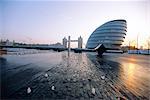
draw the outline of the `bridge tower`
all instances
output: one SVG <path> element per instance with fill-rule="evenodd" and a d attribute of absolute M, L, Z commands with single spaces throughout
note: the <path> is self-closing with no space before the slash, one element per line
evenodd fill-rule
<path fill-rule="evenodd" d="M 78 48 L 81 49 L 83 44 L 83 39 L 80 35 L 80 38 L 79 36 L 77 40 L 71 40 L 71 38 L 72 37 L 68 36 L 68 41 L 65 36 L 62 41 L 65 48 L 67 48 L 67 44 L 68 46 L 68 51 L 70 51 L 70 46 L 71 42 L 77 42 L 78 44 Z"/>
<path fill-rule="evenodd" d="M 66 49 L 67 47 L 67 41 L 66 37 L 64 37 L 62 43 L 63 41 L 63 45 Z"/>

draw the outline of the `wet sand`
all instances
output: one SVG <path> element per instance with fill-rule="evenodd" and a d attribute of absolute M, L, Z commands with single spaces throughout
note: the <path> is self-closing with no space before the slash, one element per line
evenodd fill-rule
<path fill-rule="evenodd" d="M 102 58 L 98 57 L 96 53 L 75 53 L 71 52 L 69 56 L 67 52 L 55 52 L 51 51 L 49 52 L 45 52 L 33 54 L 9 55 L 4 55 L 0 57 L 1 73 L 1 95 L 2 99 L 50 99 L 48 98 L 55 99 L 96 99 L 94 100 L 101 99 L 116 99 L 120 98 L 129 99 L 150 99 L 149 94 L 150 96 L 150 56 L 137 55 L 119 54 L 105 54 Z M 31 88 L 31 93 L 27 93 L 27 88 Z"/>

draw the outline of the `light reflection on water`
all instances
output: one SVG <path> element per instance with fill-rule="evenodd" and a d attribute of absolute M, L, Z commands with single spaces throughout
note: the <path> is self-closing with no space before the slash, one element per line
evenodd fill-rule
<path fill-rule="evenodd" d="M 149 90 L 148 90 L 150 87 L 149 88 L 150 77 L 148 71 L 145 71 L 144 67 L 137 65 L 133 63 L 124 63 L 126 64 L 122 67 L 121 68 L 122 71 L 120 71 L 120 78 L 123 82 L 126 88 L 131 91 L 135 94 L 140 96 L 148 94 Z"/>
<path fill-rule="evenodd" d="M 137 91 L 137 87 L 141 86 L 136 82 L 136 81 L 134 77 L 135 71 L 136 71 L 135 66 L 134 64 L 130 63 L 127 65 L 127 63 L 125 67 L 122 67 L 123 71 L 124 72 L 119 74 L 122 76 L 120 76 L 122 81 L 123 81 L 125 86 L 130 90 L 133 92 L 134 92 L 135 88 Z"/>
<path fill-rule="evenodd" d="M 128 63 L 130 64 L 125 67 L 123 67 L 123 71 L 125 75 L 122 75 L 121 73 L 121 77 L 123 77 L 125 84 L 128 88 L 136 88 L 136 85 L 132 85 L 135 84 L 134 78 L 134 74 L 136 73 L 134 73 L 136 69 L 135 68 L 134 64 L 130 63 Z"/>
<path fill-rule="evenodd" d="M 109 58 L 113 61 L 118 62 L 120 63 L 118 75 L 119 75 L 118 77 L 120 81 L 118 81 L 121 86 L 120 88 L 124 89 L 122 88 L 124 87 L 134 94 L 134 95 L 139 96 L 143 96 L 148 97 L 150 94 L 150 65 L 149 58 L 150 58 L 149 56 L 137 55 L 120 55 L 120 57 L 118 56 L 119 57 L 114 57 L 112 56 L 113 59 Z"/>
<path fill-rule="evenodd" d="M 134 95 L 138 97 L 140 96 L 148 98 L 150 94 L 150 60 L 150 56 L 138 55 L 120 54 L 104 54 L 102 58 L 94 56 L 90 56 L 88 57 L 101 71 L 105 73 L 105 75 L 109 76 L 111 80 L 114 84 L 119 90 L 120 91 L 130 95 Z M 98 59 L 95 59 L 96 58 Z"/>
<path fill-rule="evenodd" d="M 68 53 L 66 52 L 61 53 L 62 55 L 62 61 L 63 65 L 68 67 L 69 68 L 65 70 L 69 71 L 70 74 L 67 76 L 72 76 L 77 79 L 83 79 L 83 80 L 88 77 L 90 76 L 87 76 L 91 73 L 94 73 L 90 70 L 92 69 L 89 69 L 89 66 L 86 66 L 90 63 L 88 58 L 87 57 L 86 53 L 75 53 L 71 52 L 68 56 Z M 77 75 L 77 77 L 75 77 L 73 76 Z"/>

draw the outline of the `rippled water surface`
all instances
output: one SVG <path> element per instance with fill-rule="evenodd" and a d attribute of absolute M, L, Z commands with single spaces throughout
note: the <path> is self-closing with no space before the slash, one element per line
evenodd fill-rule
<path fill-rule="evenodd" d="M 87 99 L 91 98 L 96 99 L 113 99 L 117 98 L 138 99 L 150 99 L 149 94 L 150 96 L 150 56 L 140 55 L 116 54 L 104 54 L 102 58 L 98 57 L 96 53 L 75 53 L 71 52 L 69 55 L 66 51 L 62 52 L 46 51 L 36 51 L 34 50 L 26 51 L 25 50 L 20 52 L 20 51 L 8 53 L 8 55 L 3 55 L 0 57 L 1 73 L 1 84 L 2 98 L 6 99 L 11 98 L 43 98 L 64 99 L 68 98 L 73 99 L 78 99 L 80 98 Z M 31 93 L 27 94 L 27 88 L 28 90 L 30 86 Z M 93 87 L 95 90 L 95 94 L 92 94 L 91 89 L 93 92 Z M 103 80 L 101 76 L 105 76 Z"/>

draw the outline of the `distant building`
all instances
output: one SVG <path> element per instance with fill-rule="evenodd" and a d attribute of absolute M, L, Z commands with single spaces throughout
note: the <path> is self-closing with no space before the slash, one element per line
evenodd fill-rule
<path fill-rule="evenodd" d="M 134 46 L 121 46 L 121 50 L 124 52 L 128 52 L 128 50 L 136 50 L 138 49 Z"/>
<path fill-rule="evenodd" d="M 14 44 L 14 42 L 12 42 L 7 39 L 8 40 L 1 40 L 0 45 L 2 45 L 13 46 Z"/>
<path fill-rule="evenodd" d="M 63 41 L 63 45 L 66 49 L 67 47 L 67 41 L 66 37 L 64 37 L 62 43 Z"/>
<path fill-rule="evenodd" d="M 83 40 L 81 36 L 78 38 L 78 48 L 82 48 Z"/>
<path fill-rule="evenodd" d="M 128 54 L 145 54 L 150 55 L 150 50 L 148 49 L 143 50 L 139 49 L 140 50 L 128 50 Z"/>
<path fill-rule="evenodd" d="M 140 46 L 140 49 L 143 50 L 143 46 Z"/>

